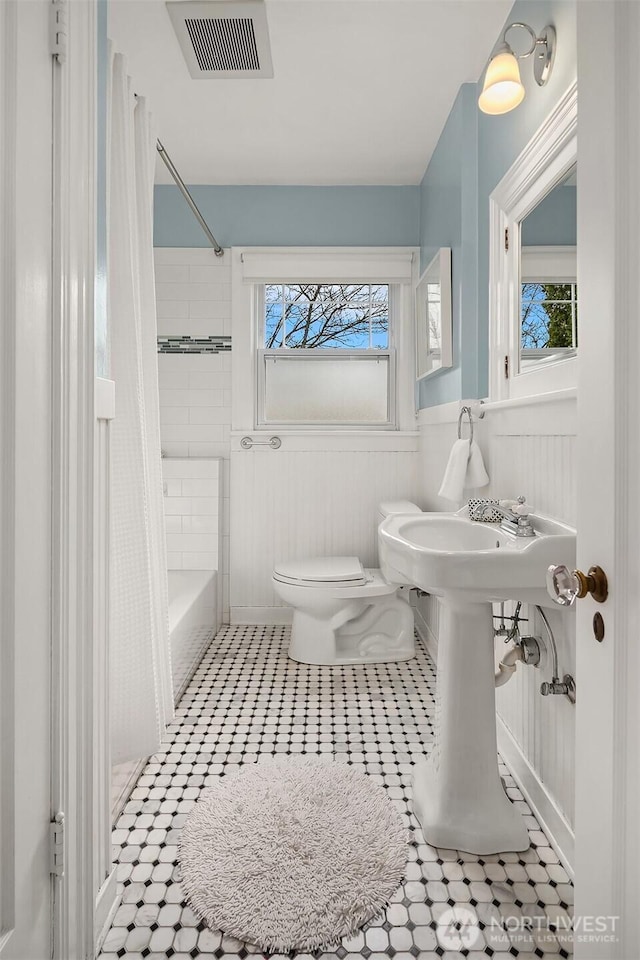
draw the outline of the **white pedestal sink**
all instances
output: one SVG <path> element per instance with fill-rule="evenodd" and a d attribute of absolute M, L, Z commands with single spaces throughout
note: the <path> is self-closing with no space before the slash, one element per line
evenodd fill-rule
<path fill-rule="evenodd" d="M 412 585 L 438 596 L 441 605 L 440 634 L 438 642 L 436 732 L 434 748 L 428 761 L 417 766 L 414 781 L 414 810 L 429 844 L 484 855 L 528 849 L 529 842 L 524 820 L 505 794 L 498 772 L 496 733 L 492 602 L 511 599 L 543 605 L 551 604 L 545 586 L 546 568 L 560 558 L 570 567 L 575 566 L 575 530 L 545 517 L 532 517 L 537 536 L 520 539 L 492 524 L 475 522 L 460 514 L 416 514 L 387 518 L 379 528 L 379 563 L 387 582 Z"/>

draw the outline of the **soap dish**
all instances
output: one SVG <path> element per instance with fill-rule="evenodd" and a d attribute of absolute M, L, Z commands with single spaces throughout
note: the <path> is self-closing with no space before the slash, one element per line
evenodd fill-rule
<path fill-rule="evenodd" d="M 485 513 L 483 509 L 489 505 L 494 507 L 499 505 L 499 499 L 489 499 L 473 498 L 469 500 L 468 508 L 470 520 L 480 522 L 500 522 L 503 518 L 502 514 L 497 510 L 492 510 L 486 509 Z"/>

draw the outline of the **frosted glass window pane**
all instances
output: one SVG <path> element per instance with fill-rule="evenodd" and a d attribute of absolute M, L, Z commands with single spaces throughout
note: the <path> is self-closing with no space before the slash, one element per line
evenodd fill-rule
<path fill-rule="evenodd" d="M 388 356 L 368 360 L 326 359 L 265 358 L 265 418 L 266 422 L 373 423 L 383 424 L 389 422 L 388 403 L 388 387 L 389 367 Z"/>

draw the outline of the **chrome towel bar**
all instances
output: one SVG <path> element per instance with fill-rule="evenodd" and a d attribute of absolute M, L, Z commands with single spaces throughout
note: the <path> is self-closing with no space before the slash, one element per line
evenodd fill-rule
<path fill-rule="evenodd" d="M 458 426 L 457 431 L 458 439 L 462 439 L 462 431 L 463 417 L 467 415 L 470 430 L 470 434 L 469 438 L 470 442 L 473 442 L 474 432 L 474 428 L 472 412 L 470 406 L 462 406 L 458 419 Z"/>
<path fill-rule="evenodd" d="M 250 449 L 254 446 L 261 445 L 266 445 L 273 449 L 277 449 L 280 448 L 282 442 L 280 438 L 276 436 L 272 436 L 267 440 L 254 440 L 250 436 L 245 436 L 241 439 L 240 444 L 241 448 L 246 450 Z"/>

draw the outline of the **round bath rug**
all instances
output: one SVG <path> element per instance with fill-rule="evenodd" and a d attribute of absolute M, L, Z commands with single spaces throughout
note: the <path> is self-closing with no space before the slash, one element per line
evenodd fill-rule
<path fill-rule="evenodd" d="M 382 787 L 365 774 L 338 763 L 293 757 L 284 761 L 264 761 L 223 777 L 218 784 L 205 792 L 188 817 L 181 835 L 179 850 L 183 889 L 190 907 L 209 927 L 268 951 L 312 950 L 333 946 L 381 912 L 399 886 L 405 871 L 408 835 L 407 826 Z"/>

